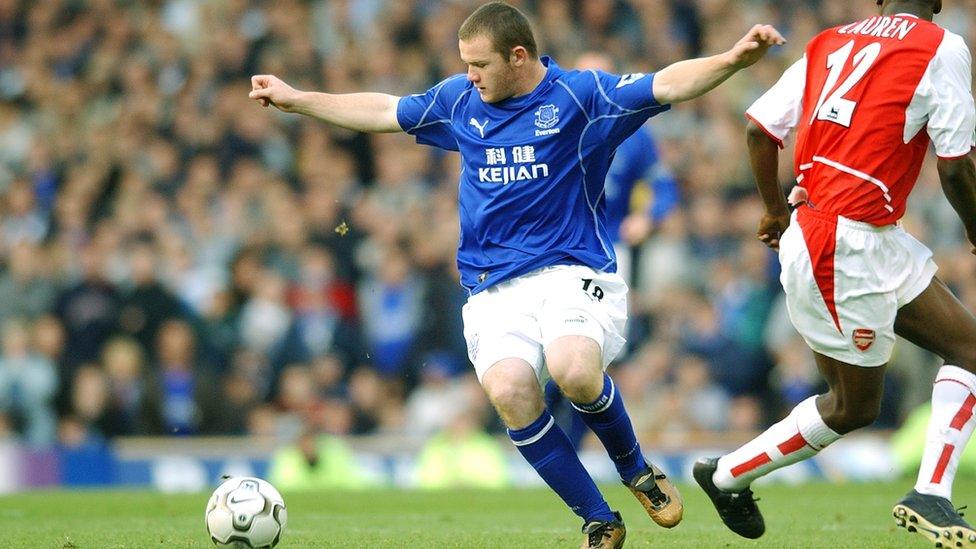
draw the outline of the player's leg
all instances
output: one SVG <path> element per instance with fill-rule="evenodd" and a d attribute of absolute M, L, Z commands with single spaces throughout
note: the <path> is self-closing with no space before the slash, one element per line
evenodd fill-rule
<path fill-rule="evenodd" d="M 896 333 L 943 358 L 946 364 L 938 371 L 932 394 L 932 409 L 922 462 L 914 489 L 894 509 L 898 524 L 935 540 L 946 542 L 946 534 L 954 541 L 976 542 L 976 532 L 960 517 L 951 504 L 952 486 L 960 457 L 976 426 L 973 416 L 976 397 L 976 319 L 953 295 L 941 280 L 934 278 L 926 290 L 899 310 L 895 326 Z"/>
<path fill-rule="evenodd" d="M 585 423 L 600 439 L 613 461 L 622 480 L 642 504 L 652 519 L 661 526 L 672 527 L 682 520 L 683 508 L 679 494 L 661 470 L 646 462 L 621 396 L 604 370 L 623 347 L 625 340 L 622 335 L 626 322 L 626 301 L 627 287 L 620 275 L 599 272 L 587 267 L 577 266 L 556 269 L 548 273 L 541 281 L 538 292 L 545 296 L 540 318 L 546 365 L 550 374 Z"/>
<path fill-rule="evenodd" d="M 602 352 L 599 344 L 589 337 L 570 335 L 557 338 L 545 348 L 546 362 L 551 374 L 583 421 L 600 439 L 614 463 L 622 480 L 642 504 L 653 520 L 661 526 L 672 527 L 679 523 L 684 513 L 680 495 L 662 471 L 645 460 L 624 403 L 611 378 L 604 373 L 602 365 Z"/>
<path fill-rule="evenodd" d="M 545 406 L 556 419 L 557 424 L 561 426 L 575 448 L 580 449 L 587 430 L 586 426 L 579 414 L 568 403 L 555 381 L 551 379 L 545 384 L 544 395 Z"/>
<path fill-rule="evenodd" d="M 827 393 L 809 398 L 796 406 L 786 418 L 775 424 L 760 435 L 736 450 L 716 460 L 700 460 L 694 467 L 695 478 L 713 501 L 722 519 L 731 530 L 745 537 L 756 538 L 764 534 L 765 526 L 749 487 L 753 481 L 775 470 L 809 458 L 850 431 L 869 425 L 876 419 L 880 407 L 884 370 L 884 366 L 866 368 L 847 364 L 819 353 L 814 353 L 819 370 L 828 383 L 829 389 Z"/>
<path fill-rule="evenodd" d="M 584 532 L 588 537 L 595 532 L 597 541 L 608 528 L 613 539 L 608 547 L 615 547 L 622 543 L 625 532 L 619 514 L 614 513 L 581 463 L 571 443 L 544 406 L 536 370 L 523 359 L 509 358 L 497 362 L 483 374 L 482 384 L 490 401 L 508 428 L 508 434 L 519 451 L 543 479 L 584 522 Z M 592 547 L 603 547 L 598 544 Z"/>
<path fill-rule="evenodd" d="M 726 525 L 738 534 L 752 538 L 761 536 L 766 528 L 748 487 L 754 480 L 774 470 L 811 457 L 845 433 L 873 422 L 879 410 L 884 370 L 895 341 L 894 324 L 898 306 L 897 295 L 887 277 L 878 275 L 878 265 L 887 265 L 899 250 L 900 242 L 892 242 L 891 232 L 802 207 L 794 213 L 793 222 L 780 239 L 781 278 L 792 323 L 814 352 L 819 369 L 829 386 L 827 394 L 809 398 L 795 407 L 788 416 L 742 447 L 716 460 L 703 460 L 695 464 L 694 477 L 708 494 Z M 909 258 L 907 253 L 901 252 L 895 259 Z"/>
<path fill-rule="evenodd" d="M 729 491 L 740 491 L 750 486 L 754 480 L 776 469 L 807 459 L 848 432 L 869 425 L 876 419 L 880 405 L 885 366 L 867 368 L 849 365 L 819 353 L 814 353 L 819 370 L 827 382 L 829 389 L 825 394 L 811 397 L 797 405 L 788 416 L 745 445 L 719 459 L 714 479 L 719 488 Z"/>
<path fill-rule="evenodd" d="M 544 407 L 540 382 L 544 368 L 540 330 L 534 313 L 540 305 L 530 277 L 525 277 L 472 296 L 462 310 L 465 337 L 471 362 L 490 401 L 508 428 L 508 434 L 518 450 L 540 476 L 574 512 L 584 520 L 585 547 L 608 549 L 621 546 L 626 533 L 619 516 L 611 510 L 588 473 L 583 467 L 571 443 Z"/>

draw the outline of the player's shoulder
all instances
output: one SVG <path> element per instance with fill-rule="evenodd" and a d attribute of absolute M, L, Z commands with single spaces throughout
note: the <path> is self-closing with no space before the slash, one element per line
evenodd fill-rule
<path fill-rule="evenodd" d="M 412 94 L 407 97 L 424 98 L 428 101 L 435 102 L 455 101 L 463 94 L 474 86 L 468 81 L 465 74 L 459 73 L 447 77 L 432 86 L 425 92 Z"/>
<path fill-rule="evenodd" d="M 599 84 L 599 71 L 588 69 L 585 70 L 573 69 L 564 70 L 557 76 L 556 80 L 568 86 L 575 91 L 581 91 L 589 89 L 595 89 Z"/>
<path fill-rule="evenodd" d="M 564 71 L 557 79 L 582 98 L 592 96 L 606 98 L 609 102 L 609 97 L 614 90 L 636 83 L 650 74 L 641 72 L 625 74 L 618 74 L 592 69 L 580 70 L 574 69 Z"/>
<path fill-rule="evenodd" d="M 435 85 L 432 89 L 441 89 L 442 93 L 453 94 L 458 94 L 473 88 L 473 84 L 469 81 L 464 73 L 458 73 L 445 78 Z"/>
<path fill-rule="evenodd" d="M 957 56 L 963 56 L 967 58 L 971 58 L 971 52 L 963 36 L 955 33 L 947 29 L 944 29 L 944 36 L 939 47 L 940 53 Z"/>

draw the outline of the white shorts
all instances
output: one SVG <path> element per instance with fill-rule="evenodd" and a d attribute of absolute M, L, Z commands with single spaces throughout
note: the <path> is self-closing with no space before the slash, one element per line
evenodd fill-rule
<path fill-rule="evenodd" d="M 577 335 L 591 338 L 601 346 L 604 370 L 625 345 L 624 333 L 627 317 L 627 285 L 618 274 L 600 272 L 586 266 L 554 266 L 542 269 L 493 286 L 469 298 L 462 312 L 469 357 L 480 381 L 491 366 L 503 359 L 518 358 L 527 361 L 535 371 L 541 385 L 549 378 L 543 351 L 552 341 L 562 336 Z"/>
<path fill-rule="evenodd" d="M 792 323 L 814 351 L 848 364 L 869 367 L 879 366 L 888 363 L 895 341 L 894 324 L 898 309 L 913 300 L 928 287 L 937 269 L 929 249 L 897 225 L 878 227 L 802 206 L 794 212 L 791 224 L 780 240 L 779 256 L 782 267 L 781 278 Z"/>

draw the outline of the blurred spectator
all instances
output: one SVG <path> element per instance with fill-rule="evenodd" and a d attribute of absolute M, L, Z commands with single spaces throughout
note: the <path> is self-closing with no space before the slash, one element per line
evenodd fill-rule
<path fill-rule="evenodd" d="M 54 312 L 63 323 L 66 331 L 65 360 L 72 366 L 97 360 L 104 344 L 110 336 L 117 322 L 120 299 L 117 290 L 105 277 L 105 253 L 94 243 L 85 247 L 82 253 L 82 280 L 68 288 L 58 297 Z"/>
<path fill-rule="evenodd" d="M 263 356 L 274 364 L 281 366 L 293 360 L 303 360 L 304 354 L 295 332 L 292 313 L 287 304 L 285 281 L 281 275 L 268 268 L 260 269 L 255 281 L 253 291 L 241 308 L 238 320 L 238 329 L 242 346 Z"/>
<path fill-rule="evenodd" d="M 374 484 L 356 462 L 353 453 L 340 438 L 327 435 L 319 435 L 306 431 L 300 435 L 295 444 L 282 447 L 273 454 L 269 467 L 268 480 L 283 492 L 362 489 Z"/>
<path fill-rule="evenodd" d="M 156 349 L 157 362 L 153 369 L 151 405 L 158 412 L 157 420 L 164 434 L 183 435 L 205 432 L 211 428 L 207 422 L 214 407 L 226 405 L 224 401 L 214 397 L 216 391 L 207 369 L 197 358 L 194 332 L 186 322 L 179 320 L 169 320 L 162 325 L 157 336 Z"/>
<path fill-rule="evenodd" d="M 133 339 L 116 337 L 107 343 L 102 354 L 102 363 L 108 386 L 108 392 L 105 417 L 103 425 L 106 436 L 129 435 L 162 431 L 157 423 L 156 411 L 150 409 L 144 370 L 145 356 L 140 346 Z"/>
<path fill-rule="evenodd" d="M 392 247 L 386 249 L 379 260 L 376 275 L 368 275 L 361 285 L 358 296 L 362 310 L 366 340 L 373 363 L 383 376 L 392 377 L 402 375 L 407 365 L 406 360 L 410 356 L 420 328 L 422 288 L 411 268 L 409 260 L 405 253 Z"/>
<path fill-rule="evenodd" d="M 48 224 L 46 219 L 36 208 L 34 192 L 26 180 L 17 180 L 6 190 L 6 203 L 2 213 L 3 220 L 0 224 L 0 249 L 7 249 L 22 243 L 38 245 L 48 233 Z"/>
<path fill-rule="evenodd" d="M 2 325 L 2 339 L 3 351 L 0 357 L 0 415 L 5 415 L 18 431 L 22 432 L 26 440 L 32 444 L 43 445 L 54 443 L 56 435 L 56 418 L 54 400 L 58 387 L 58 376 L 55 365 L 32 349 L 29 327 L 22 321 L 8 320 Z"/>
<path fill-rule="evenodd" d="M 57 289 L 47 272 L 48 266 L 44 264 L 45 256 L 42 248 L 29 242 L 20 242 L 10 246 L 4 262 L 7 268 L 0 272 L 0 321 L 14 317 L 32 320 L 50 311 L 57 293 Z"/>
<path fill-rule="evenodd" d="M 444 429 L 452 422 L 455 417 L 469 407 L 473 395 L 472 384 L 478 383 L 473 378 L 473 373 L 458 377 L 454 376 L 449 364 L 436 360 L 430 360 L 421 369 L 420 382 L 416 389 L 410 394 L 405 404 L 404 417 L 407 433 L 425 437 Z M 483 396 L 478 400 L 484 400 Z"/>
<path fill-rule="evenodd" d="M 159 253 L 149 241 L 139 241 L 128 250 L 131 286 L 124 292 L 119 305 L 118 331 L 128 335 L 136 340 L 144 351 L 152 353 L 160 326 L 167 320 L 186 317 L 185 308 L 175 295 L 166 288 L 157 278 L 159 273 L 157 257 Z"/>
<path fill-rule="evenodd" d="M 304 249 L 301 255 L 300 273 L 297 280 L 288 290 L 288 304 L 294 310 L 297 335 L 301 342 L 304 356 L 313 357 L 334 353 L 349 360 L 360 357 L 355 291 L 353 286 L 337 278 L 333 258 L 327 249 L 320 246 L 309 246 Z"/>
<path fill-rule="evenodd" d="M 417 486 L 428 489 L 463 488 L 504 488 L 509 482 L 506 455 L 501 442 L 483 431 L 478 409 L 461 405 L 459 412 L 454 414 L 444 429 L 429 439 L 422 448 L 418 457 L 416 468 Z"/>

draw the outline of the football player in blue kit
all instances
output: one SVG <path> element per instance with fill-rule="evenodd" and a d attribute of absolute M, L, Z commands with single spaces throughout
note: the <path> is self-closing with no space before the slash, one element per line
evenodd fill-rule
<path fill-rule="evenodd" d="M 634 247 L 644 242 L 652 232 L 677 206 L 680 194 L 677 181 L 671 172 L 659 159 L 658 149 L 649 125 L 645 123 L 617 147 L 604 184 L 605 224 L 613 240 L 617 272 L 629 286 L 636 283 L 637 275 L 634 265 Z M 554 415 L 575 448 L 580 449 L 587 430 L 581 414 L 566 405 L 564 397 L 555 382 L 551 379 L 545 384 L 544 397 L 546 408 Z M 612 72 L 614 65 L 613 59 L 607 54 L 598 52 L 585 52 L 576 61 L 576 69 Z M 648 206 L 632 212 L 632 204 L 635 191 L 643 185 L 647 186 L 651 196 Z"/>
<path fill-rule="evenodd" d="M 544 480 L 583 521 L 583 548 L 622 548 L 626 530 L 619 514 L 611 509 L 578 458 L 570 442 L 544 407 L 541 386 L 550 375 L 604 445 L 624 482 L 658 525 L 673 527 L 682 519 L 683 507 L 677 491 L 661 470 L 645 461 L 620 395 L 604 370 L 624 344 L 627 284 L 617 273 L 611 237 L 604 222 L 604 182 L 616 147 L 652 116 L 668 110 L 670 104 L 693 99 L 713 89 L 737 71 L 758 61 L 771 46 L 785 41 L 772 26 L 756 25 L 726 53 L 675 63 L 654 74 L 616 75 L 598 71 L 565 71 L 549 57 L 539 55 L 531 27 L 522 12 L 500 1 L 479 7 L 459 28 L 459 50 L 468 73 L 451 76 L 424 93 L 402 97 L 378 93 L 331 94 L 296 90 L 273 75 L 253 75 L 250 97 L 263 105 L 310 116 L 341 127 L 366 132 L 408 132 L 423 144 L 460 152 L 462 168 L 459 190 L 460 240 L 456 262 L 469 297 L 462 311 L 469 356 L 488 398 L 508 428 L 513 444 Z"/>

